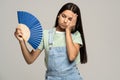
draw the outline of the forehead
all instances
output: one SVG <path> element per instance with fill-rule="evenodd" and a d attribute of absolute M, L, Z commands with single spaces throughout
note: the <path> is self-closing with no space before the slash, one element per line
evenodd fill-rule
<path fill-rule="evenodd" d="M 60 14 L 64 14 L 69 17 L 72 17 L 75 13 L 70 10 L 66 10 L 64 11 Z"/>

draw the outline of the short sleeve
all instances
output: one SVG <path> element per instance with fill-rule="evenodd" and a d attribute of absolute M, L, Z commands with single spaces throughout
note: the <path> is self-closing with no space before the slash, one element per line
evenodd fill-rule
<path fill-rule="evenodd" d="M 82 47 L 83 43 L 82 41 L 81 34 L 77 31 L 72 35 L 74 35 L 73 38 L 73 42 L 76 43 L 80 44 Z"/>
<path fill-rule="evenodd" d="M 38 48 L 38 49 L 43 50 L 44 49 L 48 49 L 48 31 L 50 30 L 44 30 L 43 32 L 43 36 L 40 44 Z"/>
<path fill-rule="evenodd" d="M 41 41 L 38 47 L 38 49 L 43 50 L 44 48 L 44 35 L 45 31 L 43 31 L 43 36 Z"/>
<path fill-rule="evenodd" d="M 73 34 L 73 35 L 72 39 L 73 37 L 73 42 L 76 43 L 80 44 L 80 46 L 83 46 L 82 37 L 81 39 L 81 34 L 77 31 Z M 75 61 L 77 65 L 80 61 L 80 52 L 79 52 L 75 60 Z"/>
<path fill-rule="evenodd" d="M 42 39 L 39 46 L 38 45 L 38 49 L 43 50 L 44 43 L 43 42 L 43 37 Z"/>

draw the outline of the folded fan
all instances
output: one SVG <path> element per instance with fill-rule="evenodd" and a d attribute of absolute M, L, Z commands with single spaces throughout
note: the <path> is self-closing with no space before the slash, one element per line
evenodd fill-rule
<path fill-rule="evenodd" d="M 40 22 L 35 16 L 28 12 L 24 11 L 17 11 L 18 23 L 20 24 L 19 28 L 20 27 L 23 33 L 23 37 L 25 41 L 26 41 L 35 49 L 37 49 L 42 39 L 43 34 L 43 30 Z"/>

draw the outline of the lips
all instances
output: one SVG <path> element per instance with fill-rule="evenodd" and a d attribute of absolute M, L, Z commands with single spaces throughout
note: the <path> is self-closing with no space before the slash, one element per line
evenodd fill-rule
<path fill-rule="evenodd" d="M 66 25 L 64 24 L 62 24 L 59 26 L 66 27 Z"/>

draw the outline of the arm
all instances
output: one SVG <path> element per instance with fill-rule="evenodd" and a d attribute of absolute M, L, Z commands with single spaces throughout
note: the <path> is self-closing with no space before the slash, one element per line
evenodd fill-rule
<path fill-rule="evenodd" d="M 71 35 L 71 31 L 68 29 L 66 29 L 66 44 L 68 56 L 70 61 L 74 61 L 75 60 L 77 56 L 79 51 L 80 45 L 76 43 L 73 43 L 72 36 Z"/>
<path fill-rule="evenodd" d="M 15 33 L 14 33 L 19 42 L 21 49 L 23 55 L 25 60 L 27 63 L 28 64 L 30 64 L 34 62 L 37 57 L 38 57 L 41 52 L 42 51 L 38 49 L 34 51 L 33 50 L 30 52 L 27 47 L 25 41 L 24 41 L 22 32 L 20 28 L 16 28 L 16 29 Z"/>
<path fill-rule="evenodd" d="M 36 51 L 33 50 L 30 52 L 27 47 L 24 41 L 20 42 L 19 41 L 21 48 L 21 50 L 25 60 L 27 63 L 28 64 L 32 64 L 34 62 L 41 52 L 41 50 L 40 49 L 34 50 Z"/>
<path fill-rule="evenodd" d="M 71 34 L 71 30 L 75 28 L 75 26 L 77 18 L 77 14 L 73 14 L 72 20 L 71 21 L 67 23 L 67 26 L 65 30 L 66 32 L 66 44 L 68 56 L 70 61 L 74 61 L 78 54 L 80 47 L 80 45 L 76 43 L 73 43 L 72 37 Z"/>

